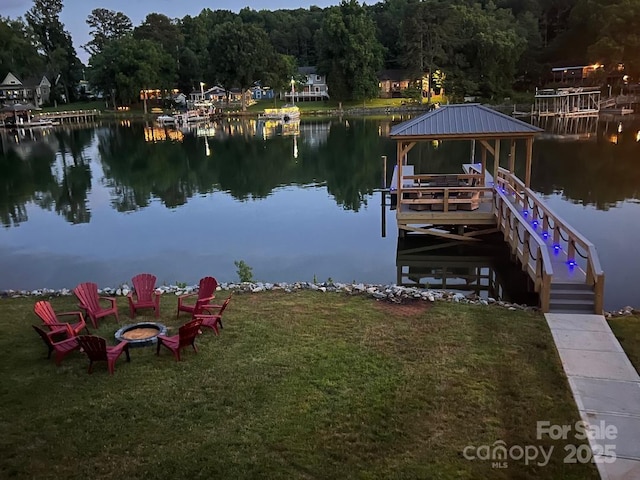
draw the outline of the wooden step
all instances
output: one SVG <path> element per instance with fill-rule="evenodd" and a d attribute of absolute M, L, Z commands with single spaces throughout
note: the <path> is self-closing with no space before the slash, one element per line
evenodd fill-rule
<path fill-rule="evenodd" d="M 576 299 L 551 299 L 550 304 L 549 311 L 553 313 L 594 313 L 594 303 L 592 299 L 588 300 Z"/>

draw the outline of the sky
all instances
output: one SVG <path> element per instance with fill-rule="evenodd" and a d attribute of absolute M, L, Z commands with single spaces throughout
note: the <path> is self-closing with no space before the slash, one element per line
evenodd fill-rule
<path fill-rule="evenodd" d="M 142 0 L 64 0 L 64 6 L 60 18 L 66 30 L 70 32 L 79 58 L 86 64 L 88 60 L 88 55 L 81 47 L 91 39 L 86 19 L 93 9 L 100 8 L 122 12 L 130 18 L 134 27 L 142 23 L 148 13 L 161 13 L 166 15 L 170 18 L 181 18 L 187 15 L 196 16 L 205 8 L 213 10 L 228 10 L 236 12 L 245 7 L 257 10 L 270 10 L 308 8 L 313 5 L 324 8 L 330 5 L 337 5 L 340 0 L 273 0 L 267 3 L 256 0 L 191 0 L 183 3 L 175 0 L 156 0 L 152 1 Z M 0 0 L 0 16 L 12 18 L 22 17 L 33 5 L 32 0 Z"/>

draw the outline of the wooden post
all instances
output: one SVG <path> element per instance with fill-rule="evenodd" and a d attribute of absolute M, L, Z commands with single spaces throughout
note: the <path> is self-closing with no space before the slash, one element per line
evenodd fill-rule
<path fill-rule="evenodd" d="M 402 194 L 401 190 L 402 184 L 402 165 L 403 161 L 401 157 L 402 157 L 402 142 L 398 142 L 397 145 L 397 184 L 396 188 L 397 196 L 396 204 L 399 213 L 401 210 L 401 206 Z"/>
<path fill-rule="evenodd" d="M 497 185 L 498 173 L 499 166 L 500 162 L 500 139 L 496 139 L 495 141 L 494 152 L 494 171 L 493 175 L 494 185 Z"/>
<path fill-rule="evenodd" d="M 515 163 L 516 147 L 515 140 L 511 140 L 510 145 L 509 166 L 509 171 L 513 174 L 515 174 Z"/>
<path fill-rule="evenodd" d="M 384 189 L 388 188 L 387 187 L 386 181 L 387 177 L 387 156 L 382 156 L 383 168 L 382 187 Z"/>
<path fill-rule="evenodd" d="M 525 183 L 525 187 L 528 188 L 530 187 L 531 173 L 532 158 L 532 154 L 533 138 L 527 138 L 526 143 L 526 164 Z"/>
<path fill-rule="evenodd" d="M 486 170 L 486 163 L 487 151 L 485 146 L 481 144 L 482 149 L 481 152 L 481 161 L 482 165 L 481 172 L 482 176 L 481 180 L 480 185 L 485 186 Z"/>

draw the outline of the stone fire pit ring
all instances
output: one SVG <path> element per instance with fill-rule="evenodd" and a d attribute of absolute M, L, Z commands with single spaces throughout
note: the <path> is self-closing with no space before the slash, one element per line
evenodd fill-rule
<path fill-rule="evenodd" d="M 130 324 L 121 328 L 115 333 L 115 337 L 118 342 L 127 341 L 130 347 L 140 347 L 149 346 L 157 343 L 157 335 L 166 335 L 167 331 L 167 327 L 163 324 L 155 322 L 138 322 L 140 323 Z"/>

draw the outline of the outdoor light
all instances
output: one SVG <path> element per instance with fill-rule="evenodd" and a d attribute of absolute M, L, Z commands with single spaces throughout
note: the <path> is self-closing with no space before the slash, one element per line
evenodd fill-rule
<path fill-rule="evenodd" d="M 542 234 L 542 235 L 545 240 L 547 239 L 549 235 L 547 231 L 543 231 Z"/>
<path fill-rule="evenodd" d="M 574 268 L 577 264 L 576 264 L 575 260 L 571 259 L 573 260 L 569 260 L 567 263 L 570 269 Z"/>
<path fill-rule="evenodd" d="M 553 253 L 557 255 L 561 249 L 561 246 L 558 244 L 554 244 L 553 247 L 554 251 L 555 252 Z"/>
<path fill-rule="evenodd" d="M 534 220 L 532 223 L 533 228 L 536 229 L 537 229 L 538 223 L 539 222 Z"/>
<path fill-rule="evenodd" d="M 523 212 L 522 212 L 525 217 L 527 217 L 529 213 L 528 210 L 523 210 Z"/>

